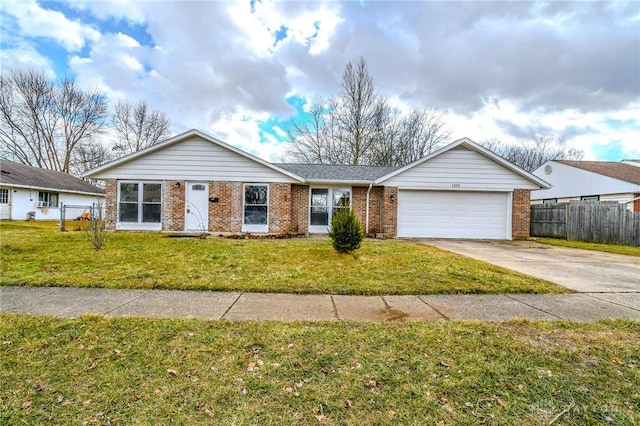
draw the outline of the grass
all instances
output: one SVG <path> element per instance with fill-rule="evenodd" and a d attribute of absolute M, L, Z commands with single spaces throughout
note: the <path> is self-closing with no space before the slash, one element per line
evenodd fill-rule
<path fill-rule="evenodd" d="M 253 240 L 169 238 L 158 233 L 113 233 L 100 251 L 95 251 L 83 232 L 58 232 L 53 223 L 21 222 L 0 222 L 0 246 L 1 252 L 0 285 L 58 286 L 157 289 L 203 289 L 225 291 L 301 293 L 364 294 L 511 293 L 561 293 L 570 291 L 551 283 L 485 263 L 413 242 L 368 240 L 353 255 L 336 253 L 329 240 L 290 239 L 286 240 Z"/>
<path fill-rule="evenodd" d="M 640 247 L 626 246 L 612 244 L 594 243 L 575 241 L 569 241 L 564 239 L 550 238 L 536 238 L 535 240 L 538 242 L 551 245 L 589 250 L 606 252 L 640 257 Z"/>
<path fill-rule="evenodd" d="M 188 320 L 159 320 L 87 316 L 72 320 L 0 314 L 0 424 L 206 424 L 229 425 L 245 424 L 336 425 L 435 424 L 570 425 L 600 424 L 633 425 L 640 424 L 640 323 L 622 320 L 593 323 L 545 322 L 467 323 L 354 324 L 341 322 L 321 323 L 239 322 Z"/>

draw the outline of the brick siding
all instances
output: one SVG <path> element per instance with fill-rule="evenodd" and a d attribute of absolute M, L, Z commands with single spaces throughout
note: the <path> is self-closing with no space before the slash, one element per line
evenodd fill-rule
<path fill-rule="evenodd" d="M 372 234 L 382 233 L 382 221 L 383 213 L 382 206 L 383 208 L 384 187 L 378 186 L 377 187 L 373 187 L 370 193 L 370 199 L 369 204 L 370 208 L 369 215 L 369 233 Z"/>
<path fill-rule="evenodd" d="M 183 231 L 185 227 L 185 181 L 163 181 L 162 216 L 162 231 Z"/>
<path fill-rule="evenodd" d="M 269 185 L 269 233 L 276 234 L 284 234 L 292 232 L 291 218 L 292 214 L 292 195 L 291 184 L 283 183 L 273 183 Z"/>
<path fill-rule="evenodd" d="M 308 233 L 309 213 L 309 186 L 305 185 L 291 184 L 291 232 L 300 233 Z"/>
<path fill-rule="evenodd" d="M 352 188 L 352 209 L 362 224 L 363 230 L 367 231 L 366 214 L 366 207 L 367 191 L 369 191 L 369 224 L 368 231 L 369 235 L 379 234 L 379 233 L 383 232 L 381 223 L 384 189 L 383 187 L 377 186 L 372 187 L 370 191 L 368 186 L 356 186 Z"/>
<path fill-rule="evenodd" d="M 512 202 L 512 238 L 528 238 L 530 235 L 530 190 L 526 189 L 515 189 L 513 193 Z"/>
<path fill-rule="evenodd" d="M 397 213 L 398 191 L 398 187 L 387 187 L 385 186 L 382 191 L 381 210 L 381 233 L 388 237 L 395 237 L 397 234 Z"/>
<path fill-rule="evenodd" d="M 107 223 L 111 223 L 115 227 L 117 220 L 117 179 L 106 179 L 105 182 L 105 211 L 106 219 Z"/>
<path fill-rule="evenodd" d="M 633 212 L 640 212 L 640 199 L 636 199 L 640 197 L 640 193 L 633 194 L 633 196 L 635 200 L 633 203 Z"/>
<path fill-rule="evenodd" d="M 366 230 L 366 198 L 368 187 L 362 186 L 353 186 L 352 189 L 351 200 L 352 210 L 360 222 L 363 230 Z"/>
<path fill-rule="evenodd" d="M 243 185 L 239 182 L 214 181 L 209 183 L 209 198 L 218 198 L 218 202 L 214 203 L 209 203 L 209 231 L 216 232 L 230 232 L 237 233 L 241 232 L 243 217 L 242 206 L 243 202 L 242 197 Z"/>
<path fill-rule="evenodd" d="M 208 211 L 208 223 L 209 231 L 216 232 L 227 232 L 231 229 L 232 189 L 230 182 L 209 182 L 209 192 L 208 196 L 211 198 L 218 198 L 218 202 L 210 203 Z"/>
<path fill-rule="evenodd" d="M 278 183 L 270 183 L 269 188 L 269 233 L 275 234 L 296 233 L 307 233 L 309 217 L 309 185 Z M 208 202 L 208 231 L 224 233 L 242 233 L 243 211 L 243 184 L 238 182 L 214 181 L 209 183 L 208 198 L 218 198 L 217 202 Z M 383 234 L 388 237 L 396 236 L 397 218 L 397 188 L 393 187 L 389 188 L 377 186 L 371 188 L 369 195 L 369 234 Z M 182 232 L 185 228 L 186 181 L 171 180 L 162 182 L 162 231 Z M 366 228 L 366 201 L 368 186 L 353 186 L 352 191 L 352 207 L 365 230 Z M 105 181 L 106 196 L 105 205 L 108 220 L 116 222 L 118 209 L 117 200 L 117 180 L 109 179 Z M 391 195 L 396 199 L 391 202 Z"/>

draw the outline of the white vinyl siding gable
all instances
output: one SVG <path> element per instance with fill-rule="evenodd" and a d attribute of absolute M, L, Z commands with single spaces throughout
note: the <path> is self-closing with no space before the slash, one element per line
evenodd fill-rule
<path fill-rule="evenodd" d="M 511 191 L 515 188 L 528 189 L 539 189 L 537 185 L 482 154 L 460 146 L 454 148 L 395 175 L 383 182 L 384 185 L 408 189 L 461 190 Z"/>
<path fill-rule="evenodd" d="M 624 181 L 567 165 L 550 161 L 534 171 L 534 175 L 541 177 L 553 185 L 550 189 L 539 190 L 531 192 L 531 200 L 551 198 L 569 198 L 593 195 L 620 194 L 627 193 L 635 193 L 640 191 L 640 185 Z M 550 166 L 550 174 L 545 173 L 545 167 Z M 601 201 L 606 199 L 601 197 Z"/>
<path fill-rule="evenodd" d="M 256 161 L 199 137 L 195 136 L 168 146 L 101 172 L 94 177 L 99 179 L 158 180 L 226 181 L 275 182 L 287 183 L 297 181 L 290 177 Z"/>

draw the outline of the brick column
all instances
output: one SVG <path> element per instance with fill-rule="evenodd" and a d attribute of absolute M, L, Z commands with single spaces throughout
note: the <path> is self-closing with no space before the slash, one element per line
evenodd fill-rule
<path fill-rule="evenodd" d="M 222 182 L 217 181 L 213 182 L 209 182 L 209 197 L 218 198 L 218 203 L 210 203 L 208 214 L 209 214 L 209 230 L 215 232 L 231 232 L 232 198 L 232 186 L 230 182 Z"/>
<path fill-rule="evenodd" d="M 115 225 L 117 222 L 118 207 L 117 204 L 117 192 L 118 184 L 116 179 L 106 179 L 105 182 L 105 218 L 107 222 L 111 224 L 115 229 Z"/>
<path fill-rule="evenodd" d="M 184 231 L 185 225 L 185 181 L 176 181 L 171 180 L 167 181 L 163 181 L 162 218 L 162 231 L 173 231 L 177 232 Z"/>
<path fill-rule="evenodd" d="M 635 212 L 640 212 L 640 199 L 636 199 L 639 198 L 640 197 L 640 193 L 635 193 L 637 194 L 633 194 L 633 198 L 637 200 L 634 201 L 633 203 L 633 207 L 632 211 Z"/>
<path fill-rule="evenodd" d="M 283 183 L 273 183 L 269 185 L 269 232 L 275 234 L 285 234 L 291 232 L 291 209 L 292 201 L 291 184 Z"/>
<path fill-rule="evenodd" d="M 366 229 L 366 199 L 368 187 L 360 186 L 353 186 L 352 189 L 352 198 L 351 202 L 352 206 L 352 210 L 360 222 L 364 232 Z"/>
<path fill-rule="evenodd" d="M 512 199 L 512 238 L 528 238 L 530 235 L 530 190 L 526 189 L 514 189 Z"/>
<path fill-rule="evenodd" d="M 309 213 L 309 187 L 306 185 L 291 184 L 291 231 L 299 233 L 308 233 Z"/>
<path fill-rule="evenodd" d="M 230 204 L 231 208 L 230 221 L 230 227 L 229 232 L 239 233 L 242 232 L 242 226 L 244 213 L 243 208 L 243 201 L 244 195 L 242 182 L 229 182 L 230 190 Z"/>
<path fill-rule="evenodd" d="M 389 237 L 395 237 L 397 234 L 397 214 L 398 192 L 398 187 L 387 187 L 385 186 L 382 194 L 381 217 L 381 223 L 382 233 Z"/>

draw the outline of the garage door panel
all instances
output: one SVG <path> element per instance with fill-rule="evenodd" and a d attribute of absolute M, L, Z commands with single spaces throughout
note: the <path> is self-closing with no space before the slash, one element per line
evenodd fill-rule
<path fill-rule="evenodd" d="M 400 190 L 398 198 L 398 237 L 446 238 L 508 239 L 507 230 L 510 223 L 508 215 L 508 193 L 477 192 L 429 191 L 416 191 Z"/>

